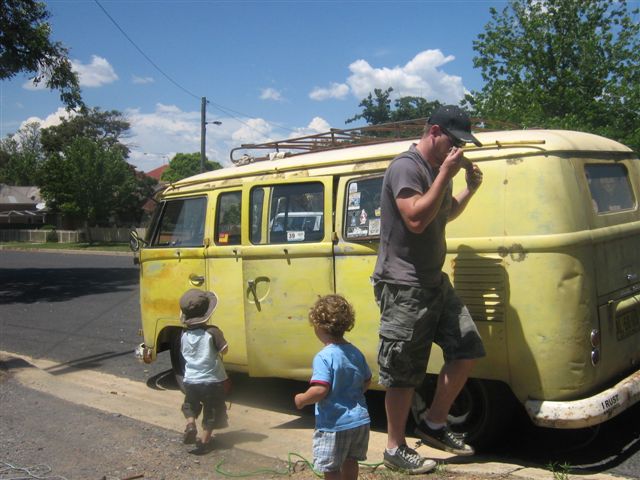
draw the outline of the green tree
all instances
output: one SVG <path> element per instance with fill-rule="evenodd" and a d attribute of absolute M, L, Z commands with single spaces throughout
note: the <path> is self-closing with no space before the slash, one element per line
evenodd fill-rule
<path fill-rule="evenodd" d="M 443 104 L 437 101 L 428 102 L 425 98 L 414 96 L 399 97 L 393 101 L 393 109 L 391 99 L 393 88 L 389 86 L 386 90 L 376 89 L 360 102 L 359 107 L 362 107 L 362 112 L 346 120 L 345 124 L 363 119 L 370 125 L 376 125 L 389 122 L 395 122 L 429 117 L 433 111 Z"/>
<path fill-rule="evenodd" d="M 40 128 L 39 123 L 33 122 L 22 127 L 16 134 L 8 136 L 0 141 L 0 183 L 3 183 L 16 186 L 32 186 L 38 184 L 38 173 L 44 159 L 44 155 L 40 142 Z"/>
<path fill-rule="evenodd" d="M 472 115 L 515 123 L 528 127 L 563 128 L 594 132 L 620 141 L 640 152 L 640 24 L 637 20 L 638 9 L 630 10 L 626 0 L 510 0 L 508 5 L 500 11 L 490 8 L 491 20 L 473 44 L 478 55 L 474 58 L 474 65 L 481 69 L 485 83 L 481 91 L 468 94 L 465 104 L 472 109 Z"/>
<path fill-rule="evenodd" d="M 43 81 L 48 88 L 58 90 L 63 103 L 70 109 L 84 106 L 81 96 L 78 77 L 72 69 L 68 56 L 68 50 L 59 42 L 51 41 L 51 27 L 47 20 L 50 16 L 43 2 L 32 0 L 0 0 L 0 80 L 9 79 L 20 73 L 30 73 L 34 75 L 34 83 L 38 84 Z"/>
<path fill-rule="evenodd" d="M 42 170 L 40 187 L 43 198 L 53 210 L 76 216 L 84 221 L 86 227 L 110 224 L 112 218 L 121 212 L 134 208 L 140 208 L 138 194 L 139 184 L 132 168 L 124 159 L 121 150 L 106 146 L 89 138 L 77 138 L 61 152 L 49 155 Z"/>
<path fill-rule="evenodd" d="M 85 138 L 93 140 L 108 149 L 116 149 L 126 158 L 129 153 L 129 148 L 122 142 L 129 134 L 130 124 L 122 113 L 116 110 L 102 111 L 98 106 L 90 109 L 83 110 L 79 115 L 75 115 L 69 118 L 62 118 L 60 124 L 43 129 L 41 133 L 41 140 L 43 148 L 47 155 L 61 152 L 78 138 Z"/>
<path fill-rule="evenodd" d="M 169 167 L 161 174 L 161 180 L 167 182 L 176 182 L 184 178 L 200 173 L 201 167 L 201 157 L 200 153 L 177 153 L 169 162 Z M 216 170 L 222 168 L 222 165 L 216 162 L 205 160 L 205 170 L 208 171 Z"/>

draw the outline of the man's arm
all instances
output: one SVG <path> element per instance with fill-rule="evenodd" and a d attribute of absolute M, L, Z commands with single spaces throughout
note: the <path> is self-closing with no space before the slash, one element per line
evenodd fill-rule
<path fill-rule="evenodd" d="M 448 221 L 455 219 L 457 217 L 463 212 L 471 198 L 480 186 L 483 179 L 483 174 L 478 166 L 469 162 L 466 168 L 466 172 L 465 176 L 467 184 L 466 188 L 453 197 L 451 210 L 449 214 Z"/>
<path fill-rule="evenodd" d="M 457 174 L 461 167 L 463 160 L 463 151 L 454 147 L 448 155 L 441 166 L 439 172 L 430 188 L 423 194 L 407 189 L 401 191 L 396 198 L 396 203 L 405 224 L 412 233 L 421 233 L 435 218 L 442 204 L 449 183 L 453 177 Z"/>

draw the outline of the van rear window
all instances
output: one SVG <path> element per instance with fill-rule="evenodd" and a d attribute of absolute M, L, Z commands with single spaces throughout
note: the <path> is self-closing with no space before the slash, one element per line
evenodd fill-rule
<path fill-rule="evenodd" d="M 587 164 L 585 167 L 585 173 L 587 178 L 592 200 L 594 211 L 598 214 L 604 214 L 633 209 L 636 203 L 629 179 L 627 168 L 622 164 Z"/>
<path fill-rule="evenodd" d="M 167 200 L 162 207 L 162 212 L 150 246 L 161 247 L 192 247 L 203 246 L 206 202 L 206 197 L 200 197 L 196 198 Z"/>

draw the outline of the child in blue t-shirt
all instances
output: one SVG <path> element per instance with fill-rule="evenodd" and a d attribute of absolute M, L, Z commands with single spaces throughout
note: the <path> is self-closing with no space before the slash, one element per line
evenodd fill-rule
<path fill-rule="evenodd" d="M 319 299 L 310 310 L 309 320 L 317 337 L 325 346 L 313 359 L 313 371 L 308 390 L 295 396 L 296 407 L 300 409 L 307 405 L 315 403 L 316 426 L 313 438 L 314 469 L 324 473 L 324 479 L 357 479 L 359 468 L 358 461 L 365 461 L 368 448 L 370 420 L 364 393 L 368 389 L 371 379 L 371 373 L 364 356 L 359 349 L 344 339 L 344 333 L 351 330 L 354 326 L 355 318 L 352 306 L 340 295 L 327 295 Z"/>

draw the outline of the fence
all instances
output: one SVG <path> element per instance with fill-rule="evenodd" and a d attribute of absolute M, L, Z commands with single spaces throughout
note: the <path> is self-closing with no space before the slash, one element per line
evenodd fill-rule
<path fill-rule="evenodd" d="M 88 236 L 85 230 L 8 230 L 0 229 L 0 242 L 15 242 L 38 243 L 54 242 L 63 243 L 75 243 L 87 241 Z M 130 228 L 89 228 L 92 241 L 104 243 L 128 243 Z M 146 232 L 146 228 L 135 228 L 142 239 Z"/>

